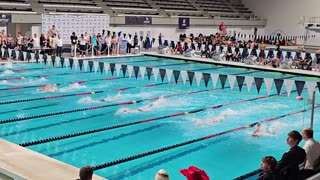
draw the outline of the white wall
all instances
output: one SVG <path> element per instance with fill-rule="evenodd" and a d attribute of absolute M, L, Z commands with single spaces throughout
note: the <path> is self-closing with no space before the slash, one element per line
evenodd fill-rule
<path fill-rule="evenodd" d="M 262 18 L 267 18 L 267 25 L 264 30 L 266 35 L 270 35 L 275 32 L 280 31 L 284 35 L 304 35 L 305 30 L 303 25 L 298 23 L 301 21 L 301 17 L 320 17 L 320 13 L 319 9 L 320 5 L 320 0 L 309 0 L 305 1 L 301 0 L 243 0 L 243 4 L 244 4 L 258 16 Z M 319 40 L 320 35 L 314 32 L 310 34 L 317 34 L 317 40 L 310 40 L 315 41 L 320 45 Z"/>

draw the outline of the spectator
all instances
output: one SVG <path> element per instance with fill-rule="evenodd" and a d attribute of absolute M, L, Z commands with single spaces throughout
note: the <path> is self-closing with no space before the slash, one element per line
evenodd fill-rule
<path fill-rule="evenodd" d="M 316 62 L 315 71 L 320 71 L 319 67 L 320 69 L 320 67 L 319 63 L 320 65 L 320 50 L 317 50 L 316 53 Z"/>
<path fill-rule="evenodd" d="M 188 169 L 184 169 L 180 170 L 180 173 L 184 175 L 187 179 L 188 180 L 207 180 L 211 179 L 209 177 L 204 170 L 202 170 L 194 166 L 190 166 Z"/>
<path fill-rule="evenodd" d="M 275 179 L 275 175 L 274 175 L 273 171 L 275 168 L 277 164 L 277 162 L 275 158 L 271 156 L 266 156 L 262 158 L 261 169 L 264 171 L 260 173 L 259 176 L 257 180 L 273 180 Z"/>
<path fill-rule="evenodd" d="M 304 146 L 303 147 L 304 151 L 305 150 L 307 156 L 306 161 L 305 167 L 304 168 L 309 170 L 313 170 L 314 164 L 316 160 L 316 159 L 320 157 L 320 146 L 319 142 L 312 138 L 314 133 L 312 129 L 310 128 L 304 128 L 302 132 L 302 136 L 305 141 L 306 141 Z"/>
<path fill-rule="evenodd" d="M 61 57 L 62 55 L 62 49 L 63 43 L 62 42 L 61 35 L 58 35 L 58 38 L 56 40 L 56 45 L 57 49 L 56 56 Z"/>
<path fill-rule="evenodd" d="M 70 37 L 71 43 L 71 55 L 72 57 L 76 56 L 77 42 L 78 38 L 75 33 L 74 31 Z"/>
<path fill-rule="evenodd" d="M 160 169 L 155 176 L 154 180 L 169 180 L 169 176 L 167 172 L 165 170 L 161 169 Z"/>
<path fill-rule="evenodd" d="M 162 40 L 163 36 L 161 32 L 158 37 L 158 41 L 160 47 L 161 46 L 163 45 Z"/>
<path fill-rule="evenodd" d="M 93 172 L 93 168 L 90 166 L 85 166 L 81 168 L 79 174 L 79 176 L 80 178 L 76 180 L 92 180 Z"/>
<path fill-rule="evenodd" d="M 288 133 L 287 142 L 287 143 L 290 147 L 290 149 L 288 152 L 284 153 L 281 159 L 278 163 L 275 169 L 275 173 L 277 173 L 280 177 L 280 179 L 287 180 L 299 180 L 300 178 L 300 170 L 303 168 L 304 162 L 306 158 L 306 153 L 304 149 L 298 146 L 298 145 L 302 139 L 302 138 L 301 134 L 297 131 L 292 131 Z"/>

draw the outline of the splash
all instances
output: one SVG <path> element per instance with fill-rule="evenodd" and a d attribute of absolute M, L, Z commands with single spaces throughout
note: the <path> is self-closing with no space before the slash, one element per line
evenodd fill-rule
<path fill-rule="evenodd" d="M 79 104 L 84 104 L 97 103 L 102 102 L 100 100 L 96 100 L 91 98 L 92 97 L 85 97 L 80 99 L 76 102 Z"/>
<path fill-rule="evenodd" d="M 9 62 L 5 63 L 5 68 L 13 68 L 13 65 L 11 61 L 7 61 Z"/>
<path fill-rule="evenodd" d="M 74 83 L 66 87 L 59 89 L 60 92 L 68 92 L 78 89 L 85 89 L 86 87 L 86 86 L 78 84 L 79 83 Z"/>
<path fill-rule="evenodd" d="M 10 70 L 5 70 L 4 72 L 0 74 L 0 78 L 1 77 L 9 75 L 14 74 L 14 72 Z"/>

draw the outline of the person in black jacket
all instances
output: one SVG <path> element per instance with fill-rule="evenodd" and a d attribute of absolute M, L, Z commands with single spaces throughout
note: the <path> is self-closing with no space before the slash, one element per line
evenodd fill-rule
<path fill-rule="evenodd" d="M 75 33 L 74 31 L 70 37 L 71 43 L 71 55 L 72 57 L 76 56 L 76 52 L 77 46 L 78 40 L 77 42 L 78 38 Z"/>
<path fill-rule="evenodd" d="M 297 131 L 292 131 L 288 133 L 287 142 L 287 143 L 290 147 L 290 149 L 288 152 L 284 153 L 281 159 L 278 163 L 275 169 L 275 173 L 277 173 L 279 177 L 279 179 L 284 180 L 298 180 L 302 179 L 300 173 L 304 166 L 304 164 L 306 157 L 306 153 L 304 149 L 298 146 L 298 145 L 302 139 L 302 138 L 301 134 Z"/>

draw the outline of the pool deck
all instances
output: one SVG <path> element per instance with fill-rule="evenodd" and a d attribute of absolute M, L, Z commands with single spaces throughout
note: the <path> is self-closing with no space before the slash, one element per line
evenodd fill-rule
<path fill-rule="evenodd" d="M 63 180 L 63 179 L 67 180 L 78 179 L 79 169 L 67 164 L 44 155 L 28 149 L 17 145 L 2 139 L 0 139 L 0 167 L 5 170 L 17 175 L 21 177 L 21 179 L 36 180 L 55 180 L 59 179 Z M 104 178 L 94 175 L 93 180 L 106 180 Z M 0 179 L 2 179 L 1 176 L 2 172 L 0 170 Z"/>
<path fill-rule="evenodd" d="M 223 65 L 235 66 L 236 67 L 251 68 L 256 69 L 264 71 L 283 72 L 284 73 L 291 73 L 303 76 L 314 76 L 312 77 L 319 76 L 320 79 L 320 72 L 313 69 L 312 71 L 308 70 L 294 69 L 288 69 L 274 68 L 270 66 L 265 66 L 259 65 L 261 66 L 255 65 L 249 65 L 244 63 L 231 61 L 216 61 L 212 59 L 206 58 L 204 57 L 202 58 L 198 56 L 190 57 L 186 57 L 181 55 L 161 54 L 160 54 L 156 52 L 143 52 L 143 54 L 152 56 L 156 56 L 169 58 L 173 58 L 182 60 L 195 61 L 205 63 L 209 63 Z"/>

